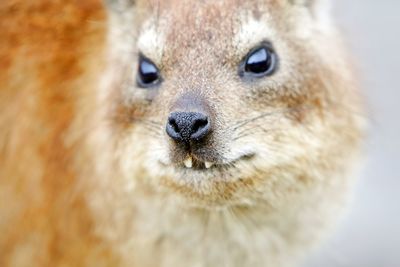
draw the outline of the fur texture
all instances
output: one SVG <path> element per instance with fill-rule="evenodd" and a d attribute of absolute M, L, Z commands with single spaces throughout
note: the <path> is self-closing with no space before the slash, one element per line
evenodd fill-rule
<path fill-rule="evenodd" d="M 105 7 L 97 0 L 75 1 L 27 1 L 14 0 L 0 5 L 0 149 L 0 266 L 183 266 L 292 266 L 319 240 L 336 219 L 345 203 L 353 180 L 352 169 L 357 161 L 364 128 L 363 111 L 358 90 L 339 35 L 328 15 L 325 1 L 252 0 L 191 1 L 187 0 L 143 1 L 108 0 Z M 205 103 L 213 116 L 213 133 L 203 146 L 192 153 L 197 165 L 208 160 L 216 165 L 209 170 L 183 168 L 182 163 L 186 155 L 166 136 L 165 125 L 169 113 L 175 110 L 178 102 L 186 98 L 194 98 Z M 264 41 L 271 42 L 279 58 L 279 68 L 273 76 L 255 80 L 244 80 L 238 76 L 238 66 L 249 51 Z M 151 59 L 160 69 L 163 81 L 158 87 L 148 90 L 137 88 L 136 76 L 139 52 Z"/>

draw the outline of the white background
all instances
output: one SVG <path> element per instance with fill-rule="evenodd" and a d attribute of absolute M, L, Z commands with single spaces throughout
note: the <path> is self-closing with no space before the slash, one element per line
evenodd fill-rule
<path fill-rule="evenodd" d="M 352 205 L 344 221 L 339 227 L 334 235 L 317 254 L 311 258 L 305 266 L 310 267 L 400 267 L 400 85 L 400 0 L 334 0 L 334 13 L 338 22 L 357 61 L 359 71 L 363 85 L 363 91 L 367 98 L 369 109 L 368 116 L 371 122 L 369 136 L 366 149 L 367 161 L 363 169 Z"/>

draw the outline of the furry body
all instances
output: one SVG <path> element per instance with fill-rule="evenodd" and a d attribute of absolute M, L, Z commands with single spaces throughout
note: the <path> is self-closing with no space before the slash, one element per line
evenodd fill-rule
<path fill-rule="evenodd" d="M 0 49 L 0 110 L 0 207 L 1 215 L 0 266 L 201 266 L 288 266 L 297 262 L 335 220 L 344 204 L 353 180 L 351 170 L 357 157 L 363 130 L 362 110 L 357 89 L 338 34 L 319 3 L 290 3 L 286 1 L 171 1 L 151 2 L 109 1 L 106 13 L 98 1 L 41 1 L 32 5 L 17 1 L 0 5 L 2 31 Z M 202 155 L 222 166 L 209 171 L 184 170 L 180 167 L 181 155 L 175 152 L 165 135 L 165 120 L 177 98 L 188 94 L 205 100 L 216 115 L 216 128 L 207 150 L 215 153 Z M 237 77 L 237 65 L 248 50 L 266 38 L 273 43 L 280 57 L 279 71 L 269 79 L 247 83 Z M 162 70 L 164 81 L 157 92 L 135 89 L 135 73 L 139 51 L 152 59 Z M 248 150 L 257 155 L 249 160 L 233 161 Z M 241 126 L 240 132 L 229 126 L 232 121 Z"/>

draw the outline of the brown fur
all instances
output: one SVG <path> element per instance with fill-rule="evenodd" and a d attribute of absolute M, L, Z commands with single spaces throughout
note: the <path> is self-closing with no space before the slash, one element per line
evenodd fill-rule
<path fill-rule="evenodd" d="M 104 36 L 104 14 L 100 1 L 24 1 L 5 1 L 0 4 L 0 101 L 0 208 L 1 212 L 0 227 L 2 234 L 0 240 L 0 266 L 91 266 L 98 262 L 97 266 L 113 266 L 112 252 L 100 246 L 100 240 L 91 234 L 93 222 L 87 211 L 87 207 L 81 195 L 74 194 L 76 185 L 76 172 L 71 163 L 76 148 L 67 143 L 68 130 L 77 112 L 77 97 L 93 83 L 87 73 L 93 70 L 93 60 L 100 58 Z"/>
<path fill-rule="evenodd" d="M 296 260 L 328 227 L 345 200 L 345 194 L 352 181 L 348 174 L 358 153 L 363 130 L 362 107 L 346 56 L 342 49 L 339 35 L 325 32 L 320 28 L 312 29 L 313 38 L 297 36 L 297 22 L 304 17 L 286 1 L 138 1 L 134 10 L 110 8 L 108 43 L 105 12 L 99 0 L 73 1 L 38 0 L 34 1 L 13 0 L 0 3 L 0 159 L 0 266 L 196 266 L 242 266 L 263 266 L 250 242 L 265 244 L 262 255 L 269 257 L 271 266 L 283 266 Z M 181 171 L 175 168 L 183 158 L 165 138 L 164 124 L 177 99 L 186 94 L 194 94 L 208 103 L 218 120 L 216 133 L 207 147 L 218 155 L 208 155 L 211 159 L 223 165 L 222 155 L 227 155 L 234 144 L 227 142 L 238 133 L 223 133 L 217 130 L 228 128 L 230 122 L 243 120 L 266 111 L 278 113 L 266 121 L 250 123 L 243 129 L 253 133 L 241 143 L 256 143 L 269 148 L 276 158 L 269 161 L 257 158 L 252 161 L 234 163 L 236 170 L 217 171 L 195 184 L 196 173 L 183 178 Z M 257 21 L 265 22 L 279 33 L 272 36 L 283 59 L 282 72 L 259 85 L 244 85 L 236 76 L 237 65 L 251 46 L 239 49 L 232 39 L 242 22 L 239 16 L 241 10 L 248 10 Z M 126 84 L 133 86 L 137 55 L 136 41 L 145 29 L 143 25 L 149 17 L 158 17 L 157 34 L 164 35 L 162 55 L 149 55 L 162 69 L 165 81 L 160 92 L 143 97 L 141 90 L 128 94 Z M 160 147 L 169 152 L 172 166 L 155 165 L 152 150 Z M 264 130 L 264 125 L 277 126 L 271 131 Z M 193 16 L 193 10 L 201 10 L 201 15 Z M 285 67 L 291 67 L 290 73 L 285 73 Z M 232 252 L 227 259 L 224 251 Z"/>

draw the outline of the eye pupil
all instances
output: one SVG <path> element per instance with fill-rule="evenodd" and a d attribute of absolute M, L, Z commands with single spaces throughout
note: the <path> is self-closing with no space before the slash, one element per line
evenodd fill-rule
<path fill-rule="evenodd" d="M 140 74 L 144 83 L 151 83 L 156 80 L 158 79 L 158 72 L 155 66 L 152 64 L 146 61 L 142 61 L 140 65 Z"/>
<path fill-rule="evenodd" d="M 245 76 L 256 77 L 261 77 L 273 74 L 275 69 L 276 61 L 276 56 L 272 49 L 265 45 L 250 52 L 246 58 L 243 65 L 242 69 L 241 74 Z"/>
<path fill-rule="evenodd" d="M 160 78 L 159 75 L 159 71 L 155 64 L 150 61 L 150 60 L 143 57 L 140 57 L 139 61 L 138 72 L 138 85 L 141 87 L 148 87 L 154 85 L 158 82 Z"/>
<path fill-rule="evenodd" d="M 266 50 L 267 49 L 260 49 L 250 56 L 247 61 L 245 69 L 249 72 L 258 73 L 262 73 L 268 70 L 270 66 L 271 60 L 269 55 Z"/>

